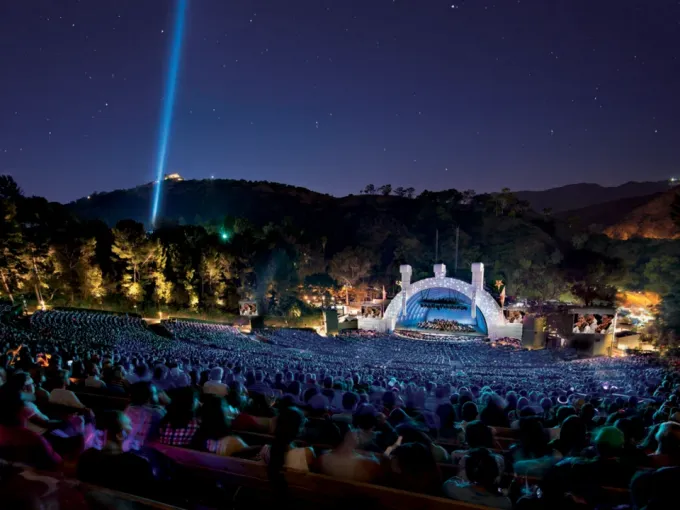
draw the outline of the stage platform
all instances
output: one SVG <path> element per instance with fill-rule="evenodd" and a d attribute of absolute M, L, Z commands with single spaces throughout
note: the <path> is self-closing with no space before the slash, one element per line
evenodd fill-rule
<path fill-rule="evenodd" d="M 394 334 L 401 337 L 413 340 L 434 341 L 441 341 L 447 338 L 451 338 L 451 342 L 456 340 L 451 337 L 463 337 L 467 339 L 472 339 L 476 338 L 481 339 L 486 339 L 489 337 L 481 332 L 453 332 L 416 328 L 396 328 Z M 432 339 L 424 338 L 415 338 L 408 335 L 411 333 L 425 335 L 432 337 Z"/>

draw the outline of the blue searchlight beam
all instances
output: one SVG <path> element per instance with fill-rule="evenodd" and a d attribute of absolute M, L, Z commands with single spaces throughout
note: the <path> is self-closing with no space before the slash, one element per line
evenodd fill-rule
<path fill-rule="evenodd" d="M 177 0 L 176 13 L 170 57 L 165 86 L 166 90 L 163 103 L 157 155 L 156 178 L 151 216 L 151 225 L 155 226 L 159 210 L 161 194 L 163 183 L 169 137 L 170 134 L 176 91 L 186 13 L 188 0 Z"/>

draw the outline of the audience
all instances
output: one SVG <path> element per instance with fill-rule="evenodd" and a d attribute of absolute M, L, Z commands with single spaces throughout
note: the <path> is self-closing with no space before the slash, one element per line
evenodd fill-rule
<path fill-rule="evenodd" d="M 677 480 L 680 454 L 680 416 L 672 415 L 680 400 L 680 378 L 674 368 L 640 356 L 566 360 L 551 351 L 526 351 L 465 336 L 431 335 L 422 341 L 373 332 L 353 332 L 323 339 L 311 331 L 267 329 L 246 336 L 230 326 L 179 321 L 163 321 L 172 341 L 152 333 L 138 317 L 75 311 L 38 311 L 30 318 L 30 329 L 0 321 L 0 343 L 19 356 L 7 356 L 0 372 L 0 458 L 48 470 L 60 467 L 63 441 L 78 435 L 76 423 L 54 414 L 58 405 L 75 411 L 84 409 L 85 393 L 98 393 L 97 399 L 130 400 L 124 414 L 97 412 L 97 426 L 105 435 L 85 438 L 91 446 L 77 462 L 80 479 L 161 500 L 172 465 L 150 447 L 157 443 L 220 455 L 252 458 L 258 451 L 275 489 L 285 489 L 283 470 L 315 471 L 347 480 L 384 484 L 420 493 L 438 495 L 495 508 L 511 507 L 504 490 L 514 475 L 525 482 L 527 493 L 533 485 L 542 488 L 541 509 L 560 503 L 565 495 L 593 506 L 607 500 L 606 487 L 631 488 L 635 506 L 660 504 L 665 484 Z M 252 448 L 238 436 L 254 432 L 274 435 Z M 441 472 L 446 466 L 458 475 L 443 483 Z M 641 468 L 658 470 L 633 476 Z"/>

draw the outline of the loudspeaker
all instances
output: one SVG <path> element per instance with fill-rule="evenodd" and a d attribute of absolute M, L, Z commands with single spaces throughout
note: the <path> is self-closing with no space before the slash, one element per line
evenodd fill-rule
<path fill-rule="evenodd" d="M 324 315 L 324 328 L 326 335 L 337 335 L 339 331 L 339 326 L 338 315 L 337 310 L 333 309 L 324 310 L 323 317 Z"/>
<path fill-rule="evenodd" d="M 264 318 L 263 316 L 259 316 L 255 317 L 250 317 L 250 322 L 251 330 L 258 329 L 262 329 L 265 327 Z"/>

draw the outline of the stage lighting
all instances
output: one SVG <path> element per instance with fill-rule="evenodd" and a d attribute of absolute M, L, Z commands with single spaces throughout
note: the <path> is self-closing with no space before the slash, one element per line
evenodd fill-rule
<path fill-rule="evenodd" d="M 154 227 L 159 210 L 167 152 L 176 92 L 178 75 L 187 5 L 187 0 L 177 0 L 176 7 L 176 13 L 173 36 L 165 87 L 165 92 L 161 117 L 156 166 L 156 179 L 151 216 L 151 223 Z"/>

